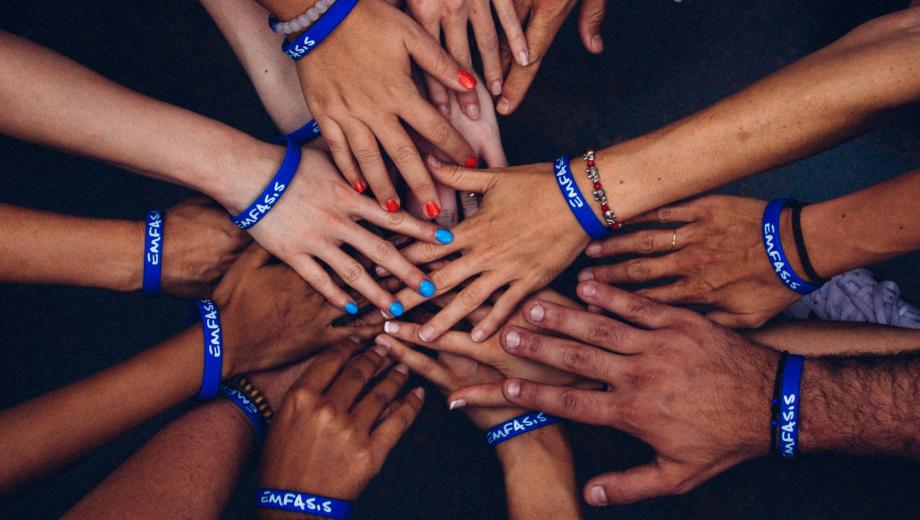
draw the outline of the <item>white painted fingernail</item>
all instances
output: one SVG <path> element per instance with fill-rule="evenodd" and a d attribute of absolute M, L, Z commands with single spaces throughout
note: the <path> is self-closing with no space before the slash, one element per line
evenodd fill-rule
<path fill-rule="evenodd" d="M 422 327 L 418 330 L 417 336 L 422 340 L 426 342 L 430 340 L 433 336 L 434 331 L 432 327 L 427 325 Z"/>
<path fill-rule="evenodd" d="M 384 331 L 389 334 L 395 334 L 399 332 L 400 328 L 395 322 L 390 321 L 386 321 L 384 325 Z"/>
<path fill-rule="evenodd" d="M 516 381 L 512 381 L 506 384 L 506 392 L 508 397 L 514 398 L 519 396 L 521 391 L 520 383 Z"/>
<path fill-rule="evenodd" d="M 545 309 L 539 304 L 534 304 L 531 308 L 529 312 L 529 316 L 532 321 L 538 322 L 542 320 L 545 314 Z"/>
<path fill-rule="evenodd" d="M 593 486 L 589 491 L 589 495 L 591 499 L 593 505 L 605 505 L 609 502 L 604 488 L 600 486 Z"/>
<path fill-rule="evenodd" d="M 380 277 L 385 277 L 389 274 L 387 270 L 382 267 L 376 265 L 375 269 L 375 273 Z"/>
<path fill-rule="evenodd" d="M 502 88 L 502 81 L 500 80 L 495 80 L 491 83 L 490 87 L 490 91 L 493 96 L 498 96 L 501 94 Z"/>
<path fill-rule="evenodd" d="M 452 410 L 466 406 L 466 401 L 462 399 L 452 401 L 449 405 L 449 410 Z"/>
<path fill-rule="evenodd" d="M 511 330 L 506 334 L 505 339 L 505 344 L 506 348 L 511 349 L 515 349 L 520 345 L 521 339 L 519 334 L 517 331 Z"/>
<path fill-rule="evenodd" d="M 521 66 L 525 66 L 525 67 L 529 65 L 529 55 L 527 51 L 525 50 L 521 50 L 518 54 L 518 61 Z"/>
<path fill-rule="evenodd" d="M 478 330 L 474 330 L 471 334 L 471 338 L 473 341 L 478 343 L 482 341 L 486 338 L 486 335 L 484 331 L 480 330 L 476 329 Z"/>
<path fill-rule="evenodd" d="M 407 366 L 404 364 L 400 364 L 395 367 L 395 371 L 400 373 L 404 375 L 408 375 L 409 370 Z"/>

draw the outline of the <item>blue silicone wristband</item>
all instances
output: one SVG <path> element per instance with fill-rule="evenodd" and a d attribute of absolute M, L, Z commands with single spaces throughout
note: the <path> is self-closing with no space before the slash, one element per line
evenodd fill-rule
<path fill-rule="evenodd" d="M 337 0 L 331 8 L 310 27 L 292 42 L 282 41 L 282 51 L 295 61 L 303 58 L 317 46 L 336 29 L 352 10 L 356 4 L 358 0 Z"/>
<path fill-rule="evenodd" d="M 801 402 L 800 393 L 800 386 L 804 360 L 803 356 L 789 354 L 786 359 L 782 376 L 780 403 L 778 422 L 778 431 L 777 440 L 781 457 L 786 458 L 794 458 L 798 453 L 798 428 Z"/>
<path fill-rule="evenodd" d="M 300 164 L 301 158 L 301 148 L 290 139 L 286 139 L 287 148 L 285 156 L 281 166 L 273 178 L 268 184 L 260 196 L 245 210 L 238 215 L 230 218 L 240 229 L 247 229 L 253 226 L 266 215 L 275 205 L 288 187 Z"/>
<path fill-rule="evenodd" d="M 563 155 L 554 162 L 554 169 L 555 179 L 563 196 L 572 212 L 585 232 L 593 239 L 597 240 L 606 238 L 611 235 L 611 230 L 605 226 L 595 215 L 588 202 L 583 196 L 572 175 L 568 155 Z"/>
<path fill-rule="evenodd" d="M 158 294 L 161 287 L 162 245 L 163 219 L 160 210 L 151 210 L 146 213 L 144 258 L 142 287 L 144 293 L 149 295 Z"/>
<path fill-rule="evenodd" d="M 256 507 L 266 508 L 318 516 L 340 520 L 348 519 L 352 511 L 353 503 L 333 498 L 293 491 L 265 488 L 259 488 L 256 495 Z"/>
<path fill-rule="evenodd" d="M 780 216 L 783 208 L 792 202 L 788 199 L 775 199 L 768 203 L 763 214 L 762 225 L 762 237 L 767 257 L 778 278 L 791 290 L 803 295 L 809 294 L 820 288 L 805 281 L 794 271 L 788 260 L 783 248 L 780 236 Z"/>
<path fill-rule="evenodd" d="M 494 447 L 501 443 L 509 440 L 526 433 L 543 427 L 561 422 L 560 418 L 542 412 L 532 411 L 490 428 L 486 433 L 486 441 L 489 446 Z"/>
<path fill-rule="evenodd" d="M 204 365 L 201 385 L 197 399 L 204 400 L 211 399 L 217 395 L 220 384 L 222 372 L 222 330 L 218 308 L 213 301 L 206 299 L 197 302 L 204 338 Z"/>
<path fill-rule="evenodd" d="M 315 119 L 311 119 L 302 127 L 282 137 L 277 138 L 275 141 L 276 144 L 284 144 L 287 139 L 291 140 L 297 145 L 302 146 L 312 141 L 321 135 L 321 132 L 318 124 Z"/>
<path fill-rule="evenodd" d="M 265 418 L 254 401 L 247 395 L 237 388 L 222 384 L 220 387 L 220 393 L 243 412 L 249 421 L 254 431 L 257 444 L 262 445 L 267 428 L 267 424 Z"/>

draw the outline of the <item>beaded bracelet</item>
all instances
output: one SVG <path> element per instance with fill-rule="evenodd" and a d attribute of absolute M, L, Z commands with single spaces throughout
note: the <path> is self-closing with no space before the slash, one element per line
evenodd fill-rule
<path fill-rule="evenodd" d="M 622 226 L 621 222 L 617 221 L 615 213 L 611 210 L 605 191 L 602 186 L 595 161 L 595 151 L 592 149 L 588 149 L 583 156 L 586 163 L 586 175 L 593 184 L 593 193 L 594 199 L 600 203 L 602 212 L 606 226 L 614 230 L 619 230 Z"/>
<path fill-rule="evenodd" d="M 307 29 L 314 23 L 334 4 L 336 0 L 318 0 L 315 5 L 300 15 L 288 21 L 282 22 L 273 16 L 269 16 L 269 25 L 273 32 L 283 34 L 287 36 L 294 34 Z"/>
<path fill-rule="evenodd" d="M 274 412 L 259 389 L 253 385 L 253 383 L 244 376 L 239 376 L 232 379 L 232 384 L 240 390 L 248 395 L 255 404 L 266 421 L 271 421 Z"/>

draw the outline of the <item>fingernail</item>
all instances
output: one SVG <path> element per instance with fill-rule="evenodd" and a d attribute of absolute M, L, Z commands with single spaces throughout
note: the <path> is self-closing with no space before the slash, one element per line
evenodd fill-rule
<path fill-rule="evenodd" d="M 427 160 L 429 164 L 432 168 L 439 168 L 443 165 L 442 164 L 437 158 L 432 155 L 429 155 L 427 159 Z"/>
<path fill-rule="evenodd" d="M 579 281 L 589 281 L 594 279 L 594 277 L 593 272 L 586 270 L 584 270 L 579 273 L 578 278 Z"/>
<path fill-rule="evenodd" d="M 419 292 L 423 297 L 428 298 L 432 296 L 436 291 L 436 287 L 431 281 L 426 279 L 419 285 Z"/>
<path fill-rule="evenodd" d="M 453 241 L 454 237 L 451 231 L 446 229 L 440 228 L 436 232 L 435 237 L 437 241 L 441 244 L 449 244 Z"/>
<path fill-rule="evenodd" d="M 502 114 L 507 114 L 510 109 L 510 103 L 507 99 L 503 97 L 504 98 L 500 98 L 496 106 L 496 111 Z"/>
<path fill-rule="evenodd" d="M 582 288 L 582 294 L 585 296 L 590 297 L 594 296 L 597 292 L 597 287 L 592 283 L 587 283 Z"/>
<path fill-rule="evenodd" d="M 389 274 L 387 270 L 382 267 L 376 265 L 375 269 L 375 273 L 380 277 L 385 277 Z"/>
<path fill-rule="evenodd" d="M 400 329 L 399 325 L 394 322 L 390 321 L 386 321 L 384 325 L 384 331 L 389 334 L 394 334 L 398 333 Z"/>
<path fill-rule="evenodd" d="M 385 319 L 389 319 L 393 317 L 392 316 L 382 309 L 380 309 L 380 313 Z"/>
<path fill-rule="evenodd" d="M 507 396 L 513 398 L 519 396 L 521 390 L 520 383 L 516 381 L 511 381 L 506 384 L 505 388 Z"/>
<path fill-rule="evenodd" d="M 427 342 L 433 337 L 434 331 L 433 327 L 429 325 L 425 325 L 418 330 L 417 334 L 419 338 L 423 341 Z"/>
<path fill-rule="evenodd" d="M 359 308 L 355 302 L 348 302 L 344 307 L 344 309 L 347 313 L 351 315 L 355 315 L 359 312 Z"/>
<path fill-rule="evenodd" d="M 389 306 L 388 311 L 393 317 L 397 317 L 401 316 L 404 312 L 404 308 L 403 304 L 398 301 L 395 301 Z"/>
<path fill-rule="evenodd" d="M 525 50 L 521 50 L 518 54 L 518 61 L 520 65 L 525 67 L 529 65 L 529 53 Z"/>
<path fill-rule="evenodd" d="M 398 200 L 392 199 L 388 199 L 385 204 L 387 212 L 392 213 L 396 213 L 400 208 L 400 204 Z"/>
<path fill-rule="evenodd" d="M 590 244 L 586 249 L 586 254 L 593 256 L 599 254 L 601 251 L 601 246 L 598 244 Z"/>
<path fill-rule="evenodd" d="M 473 90 L 476 86 L 476 80 L 474 76 L 468 72 L 464 70 L 460 70 L 458 77 L 459 82 L 465 89 L 469 90 Z"/>
<path fill-rule="evenodd" d="M 358 193 L 362 193 L 366 190 L 366 185 L 362 182 L 357 180 L 352 183 L 352 185 L 353 189 Z"/>
<path fill-rule="evenodd" d="M 594 35 L 591 41 L 593 50 L 596 52 L 601 52 L 603 49 L 603 41 L 600 35 Z"/>
<path fill-rule="evenodd" d="M 490 87 L 490 91 L 493 96 L 499 96 L 501 93 L 502 88 L 502 84 L 501 80 L 495 80 L 491 83 Z"/>
<path fill-rule="evenodd" d="M 482 330 L 474 330 L 471 334 L 471 339 L 475 342 L 479 343 L 486 339 L 486 335 L 484 331 Z"/>
<path fill-rule="evenodd" d="M 415 389 L 412 392 L 413 395 L 420 400 L 424 400 L 425 392 L 424 388 L 420 387 Z"/>
<path fill-rule="evenodd" d="M 388 349 L 383 345 L 377 344 L 379 345 L 375 345 L 372 349 L 373 352 L 382 357 L 385 357 Z"/>
<path fill-rule="evenodd" d="M 480 117 L 480 110 L 477 104 L 468 104 L 465 108 L 465 112 L 469 119 L 474 120 L 478 120 Z"/>
<path fill-rule="evenodd" d="M 441 209 L 438 203 L 432 201 L 425 204 L 425 210 L 427 217 L 434 218 L 440 215 Z"/>
<path fill-rule="evenodd" d="M 593 486 L 589 491 L 589 495 L 594 506 L 595 505 L 606 505 L 608 501 L 605 489 L 600 486 Z"/>
<path fill-rule="evenodd" d="M 450 111 L 449 106 L 445 105 L 438 105 L 438 109 L 441 114 L 446 117 L 449 117 L 450 113 Z"/>
<path fill-rule="evenodd" d="M 452 410 L 466 406 L 466 401 L 462 399 L 458 399 L 458 400 L 451 401 L 449 405 L 449 410 Z"/>
<path fill-rule="evenodd" d="M 519 333 L 513 330 L 507 333 L 505 339 L 505 345 L 509 350 L 513 350 L 520 346 L 521 340 Z"/>
<path fill-rule="evenodd" d="M 538 322 L 542 320 L 545 314 L 545 309 L 539 304 L 534 304 L 531 308 L 529 312 L 529 316 L 532 321 Z"/>
<path fill-rule="evenodd" d="M 404 375 L 408 375 L 409 370 L 407 366 L 404 364 L 400 363 L 400 364 L 396 366 L 394 370 L 399 373 Z"/>
<path fill-rule="evenodd" d="M 466 168 L 474 168 L 478 165 L 478 161 L 476 157 L 471 155 L 466 160 L 464 164 Z"/>

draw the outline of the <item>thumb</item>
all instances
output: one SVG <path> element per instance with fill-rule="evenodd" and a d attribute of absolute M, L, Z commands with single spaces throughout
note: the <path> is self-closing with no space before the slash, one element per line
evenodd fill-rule
<path fill-rule="evenodd" d="M 424 29 L 409 33 L 414 35 L 406 43 L 409 53 L 420 68 L 439 81 L 446 87 L 457 92 L 471 92 L 475 90 L 477 82 L 476 78 L 469 72 L 462 68 L 460 64 L 433 38 Z"/>
<path fill-rule="evenodd" d="M 645 465 L 634 467 L 624 471 L 604 474 L 593 478 L 585 486 L 583 494 L 586 501 L 593 506 L 604 506 L 612 504 L 628 504 L 664 495 L 671 495 L 677 492 L 671 479 L 656 461 Z"/>
<path fill-rule="evenodd" d="M 603 50 L 603 41 L 601 37 L 601 27 L 605 14 L 606 4 L 606 0 L 583 0 L 581 4 L 578 25 L 578 30 L 583 43 L 586 49 L 595 54 L 600 54 Z"/>
<path fill-rule="evenodd" d="M 457 165 L 445 165 L 433 156 L 428 156 L 427 163 L 429 169 L 436 180 L 452 188 L 463 191 L 469 191 L 479 193 L 484 193 L 489 190 L 494 183 L 497 174 L 491 171 L 467 168 Z"/>
<path fill-rule="evenodd" d="M 463 403 L 453 407 L 464 406 L 489 407 L 507 407 L 512 406 L 503 395 L 502 390 L 502 382 L 474 385 L 456 390 L 450 393 L 447 398 L 448 404 Z"/>

